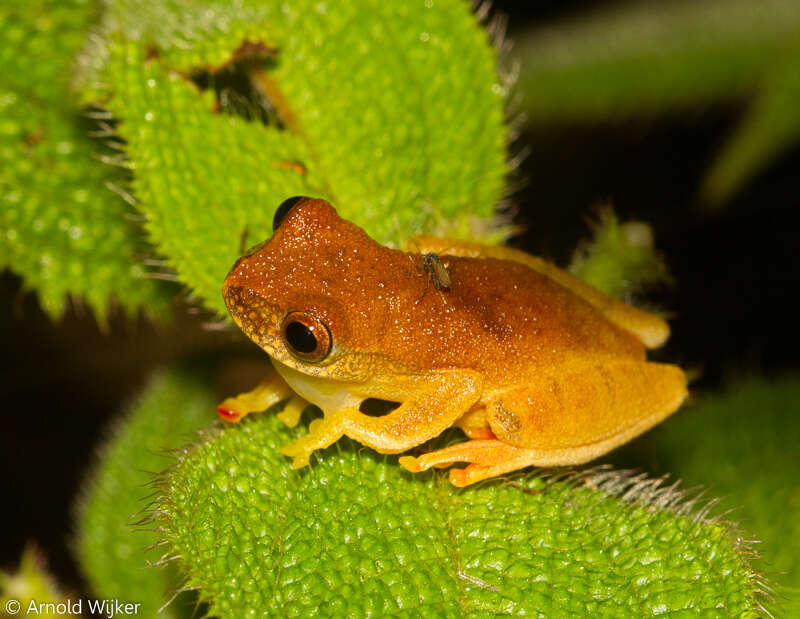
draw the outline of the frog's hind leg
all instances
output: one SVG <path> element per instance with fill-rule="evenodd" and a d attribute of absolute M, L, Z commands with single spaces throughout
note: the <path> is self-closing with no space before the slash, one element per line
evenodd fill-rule
<path fill-rule="evenodd" d="M 532 463 L 541 466 L 556 466 L 581 464 L 601 456 L 641 434 L 663 420 L 678 408 L 687 396 L 687 382 L 684 374 L 678 366 L 628 359 L 606 359 L 600 358 L 564 364 L 530 378 L 526 385 L 502 395 L 487 405 L 487 420 L 498 439 L 519 447 L 535 450 L 540 454 L 540 460 Z"/>
<path fill-rule="evenodd" d="M 278 418 L 289 427 L 294 427 L 299 421 L 302 411 L 308 405 L 306 401 L 298 397 L 275 370 L 271 369 L 268 375 L 252 390 L 233 397 L 226 398 L 217 408 L 219 416 L 224 420 L 230 422 L 238 422 L 248 413 L 263 411 L 282 400 L 289 399 L 284 409 L 278 414 Z"/>
<path fill-rule="evenodd" d="M 676 410 L 686 396 L 686 377 L 677 366 L 623 359 L 600 359 L 557 367 L 551 373 L 539 375 L 523 387 L 506 393 L 487 404 L 487 421 L 498 440 L 472 440 L 415 458 L 401 458 L 399 463 L 414 472 L 434 467 L 445 467 L 458 462 L 471 462 L 467 468 L 450 470 L 450 480 L 454 485 L 462 486 L 529 466 L 550 467 L 582 464 L 600 456 L 644 432 Z"/>
<path fill-rule="evenodd" d="M 444 468 L 460 462 L 470 462 L 468 467 L 461 469 L 450 469 L 449 474 L 450 481 L 454 486 L 462 487 L 535 464 L 541 459 L 542 455 L 540 451 L 516 447 L 498 440 L 470 440 L 418 457 L 406 456 L 399 458 L 399 463 L 411 472 L 421 472 L 432 467 Z"/>

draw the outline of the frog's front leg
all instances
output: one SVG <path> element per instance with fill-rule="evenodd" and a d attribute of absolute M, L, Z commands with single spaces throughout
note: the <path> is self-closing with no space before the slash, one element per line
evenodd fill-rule
<path fill-rule="evenodd" d="M 298 423 L 302 412 L 307 405 L 306 401 L 298 397 L 279 374 L 273 369 L 253 390 L 225 399 L 218 407 L 218 413 L 224 421 L 235 422 L 240 420 L 249 413 L 263 411 L 282 400 L 290 398 L 283 410 L 278 414 L 278 418 L 288 426 L 293 428 Z"/>
<path fill-rule="evenodd" d="M 449 427 L 479 400 L 482 389 L 482 378 L 478 373 L 467 370 L 449 370 L 436 372 L 425 378 L 396 379 L 416 386 L 418 392 L 385 416 L 377 417 L 366 415 L 355 408 L 345 408 L 327 413 L 323 419 L 316 420 L 310 425 L 309 434 L 282 448 L 283 454 L 294 458 L 292 468 L 300 468 L 307 465 L 312 452 L 330 445 L 343 436 L 347 436 L 381 453 L 398 453 L 431 439 Z"/>

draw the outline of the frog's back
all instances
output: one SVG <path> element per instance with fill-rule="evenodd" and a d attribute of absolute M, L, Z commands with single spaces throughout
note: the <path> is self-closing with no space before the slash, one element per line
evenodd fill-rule
<path fill-rule="evenodd" d="M 399 339 L 389 348 L 429 367 L 470 367 L 501 382 L 508 372 L 531 371 L 554 366 L 579 356 L 602 356 L 645 359 L 645 348 L 634 335 L 613 324 L 587 301 L 548 277 L 518 262 L 488 258 L 471 258 L 439 256 L 450 276 L 451 286 L 440 295 L 423 276 L 406 289 L 398 291 L 399 303 L 385 336 L 388 340 Z"/>

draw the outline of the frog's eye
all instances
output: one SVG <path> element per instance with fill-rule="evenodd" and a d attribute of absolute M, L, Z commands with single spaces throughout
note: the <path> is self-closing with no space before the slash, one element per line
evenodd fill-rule
<path fill-rule="evenodd" d="M 292 354 L 301 360 L 309 362 L 318 362 L 323 360 L 330 352 L 332 345 L 332 340 L 330 332 L 326 325 L 310 313 L 301 311 L 292 311 L 286 315 L 281 326 L 281 335 L 289 350 Z"/>
<path fill-rule="evenodd" d="M 293 206 L 303 199 L 309 199 L 304 196 L 295 196 L 285 200 L 280 204 L 275 212 L 273 220 L 273 232 L 278 228 Z"/>

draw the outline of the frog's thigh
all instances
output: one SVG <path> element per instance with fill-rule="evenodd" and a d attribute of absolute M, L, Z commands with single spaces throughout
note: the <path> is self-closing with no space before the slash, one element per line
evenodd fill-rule
<path fill-rule="evenodd" d="M 531 451 L 529 464 L 541 466 L 572 465 L 589 461 L 630 440 L 658 423 L 678 408 L 687 395 L 685 374 L 676 366 L 633 360 L 601 360 L 582 362 L 558 368 L 548 375 L 540 375 L 523 388 L 507 393 L 487 405 L 487 415 L 490 426 L 499 440 Z"/>
<path fill-rule="evenodd" d="M 284 399 L 291 398 L 285 409 L 278 416 L 285 423 L 290 426 L 296 425 L 302 412 L 307 403 L 296 395 L 278 373 L 271 367 L 267 376 L 252 390 L 233 397 L 226 398 L 218 407 L 218 414 L 227 421 L 238 421 L 247 414 L 264 410 Z"/>
<path fill-rule="evenodd" d="M 434 437 L 450 426 L 477 401 L 481 394 L 482 379 L 479 374 L 466 370 L 453 370 L 435 373 L 417 395 L 413 396 L 387 415 L 379 417 L 368 416 L 353 408 L 346 408 L 326 414 L 323 419 L 316 420 L 306 436 L 283 448 L 282 453 L 294 457 L 293 468 L 299 468 L 308 464 L 310 454 L 315 450 L 326 447 L 345 435 L 382 453 L 399 453 Z"/>

